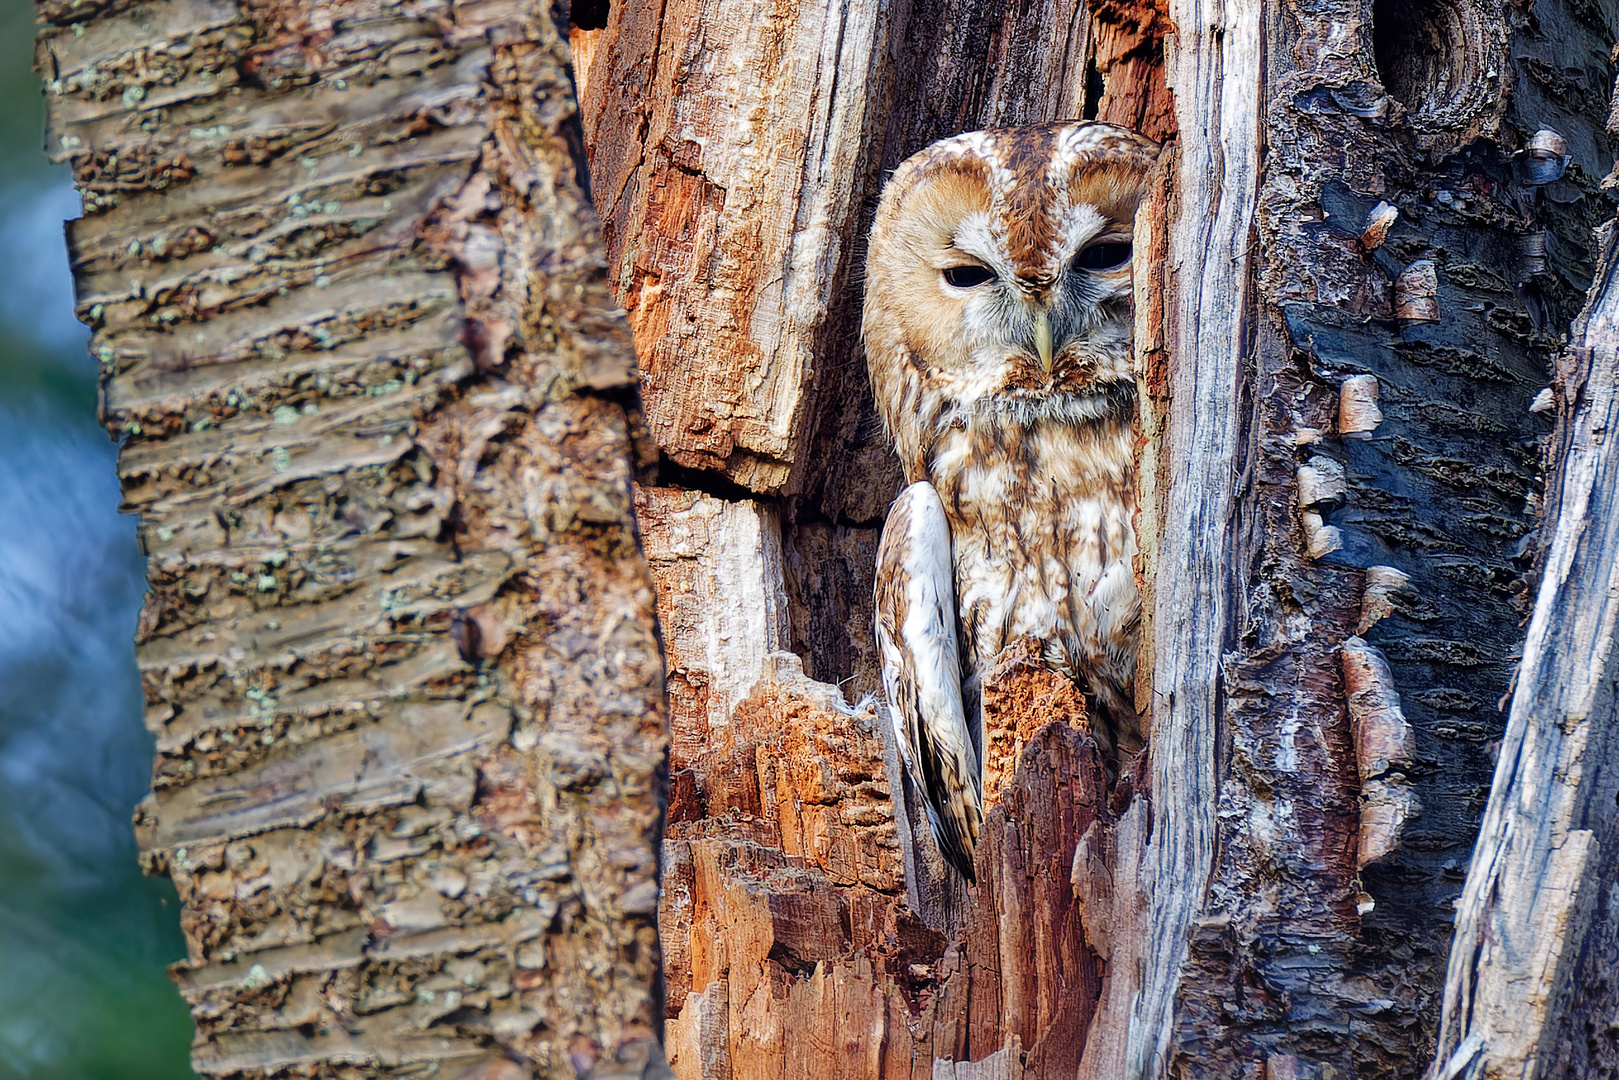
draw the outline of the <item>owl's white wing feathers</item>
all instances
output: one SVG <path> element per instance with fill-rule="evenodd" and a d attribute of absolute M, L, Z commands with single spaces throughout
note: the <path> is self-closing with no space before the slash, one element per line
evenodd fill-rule
<path fill-rule="evenodd" d="M 949 527 L 940 498 L 931 484 L 921 481 L 906 487 L 889 511 L 878 552 L 875 631 L 890 714 L 907 770 L 925 797 L 929 819 L 941 853 L 968 878 L 972 878 L 972 856 L 982 821 L 980 768 L 963 701 Z"/>

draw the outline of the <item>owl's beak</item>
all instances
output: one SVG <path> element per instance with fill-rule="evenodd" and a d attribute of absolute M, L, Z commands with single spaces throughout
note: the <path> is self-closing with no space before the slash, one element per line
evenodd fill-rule
<path fill-rule="evenodd" d="M 1034 317 L 1034 343 L 1042 369 L 1047 375 L 1052 371 L 1053 357 L 1052 339 L 1048 311 L 1043 307 L 1036 310 Z"/>

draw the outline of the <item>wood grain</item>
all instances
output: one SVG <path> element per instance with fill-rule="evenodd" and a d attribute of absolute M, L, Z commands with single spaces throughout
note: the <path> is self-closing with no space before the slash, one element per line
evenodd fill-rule
<path fill-rule="evenodd" d="M 1035 723 L 999 802 L 989 813 L 977 858 L 978 884 L 959 931 L 949 937 L 927 926 L 908 905 L 884 746 L 886 732 L 873 711 L 851 713 L 831 689 L 806 680 L 795 655 L 771 655 L 760 683 L 675 789 L 692 788 L 671 814 L 665 844 L 665 888 L 660 917 L 666 952 L 669 1057 L 676 1076 L 922 1078 L 938 1075 L 977 1076 L 990 1067 L 1011 1079 L 1072 1077 L 1098 1002 L 1104 965 L 1091 942 L 1094 918 L 1083 882 L 1106 877 L 1107 865 L 1086 856 L 1079 886 L 1071 871 L 1083 839 L 1099 860 L 1112 825 L 1100 755 L 1087 736 L 1067 722 Z M 1031 672 L 1001 691 L 1002 713 L 1030 722 L 1062 694 L 1061 676 Z"/>
<path fill-rule="evenodd" d="M 835 7 L 810 3 L 788 11 L 770 3 L 634 0 L 616 5 L 592 55 L 582 103 L 596 199 L 637 342 L 647 420 L 660 449 L 680 465 L 718 471 L 755 491 L 774 494 L 787 488 L 813 434 L 811 384 L 816 368 L 827 362 L 829 319 L 850 266 L 860 199 L 869 192 L 882 100 L 879 84 L 889 7 L 876 0 Z"/>
<path fill-rule="evenodd" d="M 1261 8 L 1256 2 L 1211 6 L 1192 1 L 1170 4 L 1169 17 L 1181 29 L 1165 59 L 1179 138 L 1169 169 L 1171 202 L 1165 207 L 1162 330 L 1150 327 L 1137 338 L 1164 345 L 1145 374 L 1144 410 L 1163 409 L 1142 423 L 1151 438 L 1140 468 L 1150 480 L 1137 531 L 1150 536 L 1152 589 L 1144 686 L 1150 695 L 1151 832 L 1133 831 L 1146 848 L 1119 852 L 1120 863 L 1138 859 L 1147 896 L 1139 928 L 1139 982 L 1133 990 L 1125 1040 L 1094 1044 L 1080 1075 L 1157 1078 L 1166 1070 L 1188 934 L 1202 907 L 1213 866 L 1216 798 L 1215 754 L 1222 652 L 1233 631 L 1233 600 L 1240 587 L 1230 526 L 1241 464 L 1245 360 L 1250 344 L 1250 260 L 1259 169 Z"/>
<path fill-rule="evenodd" d="M 682 769 L 695 765 L 716 734 L 731 723 L 732 713 L 762 679 L 768 657 L 789 645 L 787 599 L 782 587 L 782 551 L 779 519 L 773 507 L 749 500 L 729 501 L 678 488 L 637 487 L 634 506 L 644 549 L 655 580 L 670 702 L 671 768 Z"/>

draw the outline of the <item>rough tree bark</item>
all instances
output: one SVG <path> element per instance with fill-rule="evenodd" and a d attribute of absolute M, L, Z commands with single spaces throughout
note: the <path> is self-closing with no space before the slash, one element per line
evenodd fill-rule
<path fill-rule="evenodd" d="M 1613 918 L 1619 869 L 1614 857 L 1619 753 L 1611 733 L 1616 721 L 1614 627 L 1619 589 L 1619 478 L 1611 439 L 1619 381 L 1619 249 L 1614 221 L 1605 225 L 1590 298 L 1559 361 L 1554 387 L 1558 416 L 1546 491 L 1542 580 L 1517 679 L 1496 777 L 1459 909 L 1433 1076 L 1607 1077 L 1619 1070 L 1613 965 L 1619 953 L 1619 929 Z M 1609 121 L 1609 134 L 1619 134 L 1618 111 Z"/>
<path fill-rule="evenodd" d="M 632 519 L 633 345 L 610 294 L 582 174 L 565 30 L 548 7 L 522 0 L 151 0 L 42 0 L 38 61 L 50 98 L 49 150 L 72 164 L 86 212 L 68 231 L 80 307 L 102 367 L 104 420 L 118 437 L 126 509 L 139 515 L 150 580 L 137 651 L 158 751 L 152 794 L 136 817 L 145 861 L 178 885 L 189 955 L 173 972 L 198 1024 L 192 1062 L 203 1076 L 642 1076 L 661 1057 L 655 912 L 665 719 L 651 585 Z"/>
<path fill-rule="evenodd" d="M 1259 198 L 1260 300 L 1251 371 L 1254 419 L 1240 529 L 1247 537 L 1239 632 L 1225 666 L 1227 765 L 1221 769 L 1221 853 L 1182 989 L 1181 1040 L 1188 1071 L 1233 1072 L 1267 1056 L 1273 1075 L 1414 1075 L 1431 1056 L 1455 895 L 1479 823 L 1500 713 L 1520 649 L 1546 422 L 1529 409 L 1552 376 L 1556 341 L 1580 306 L 1592 272 L 1592 229 L 1612 212 L 1596 183 L 1613 161 L 1603 129 L 1616 12 L 1609 6 L 1541 1 L 1526 9 L 1465 3 L 1283 5 L 1267 20 L 1266 165 Z"/>
<path fill-rule="evenodd" d="M 634 325 L 660 461 L 638 503 L 657 578 L 676 694 L 664 928 L 672 1064 L 680 1076 L 851 1075 L 1416 1076 L 1433 1054 L 1453 908 L 1486 793 L 1533 571 L 1544 418 L 1530 411 L 1592 274 L 1591 228 L 1608 216 L 1604 121 L 1616 12 L 1577 0 L 1502 7 L 1465 0 L 1138 4 L 860 3 L 779 7 L 698 0 L 614 5 L 602 28 L 575 31 L 586 138 L 615 281 Z M 962 901 L 917 888 L 910 815 L 882 816 L 884 799 L 906 803 L 891 752 L 878 770 L 880 723 L 847 703 L 876 688 L 866 606 L 872 551 L 895 474 L 876 438 L 854 335 L 860 237 L 883 172 L 933 138 L 971 127 L 1079 116 L 1116 120 L 1171 140 L 1157 193 L 1139 224 L 1137 351 L 1142 388 L 1142 579 L 1149 605 L 1138 705 L 1152 714 L 1150 755 L 1105 799 L 1043 780 L 1059 744 L 1074 778 L 1090 777 L 1082 735 L 1037 729 L 1058 689 L 1010 663 L 993 723 L 1026 728 L 1003 806 L 1026 859 Z M 821 760 L 813 784 L 782 771 L 812 744 Z M 1015 991 L 1029 956 L 1059 977 Z M 1067 931 L 1033 942 L 1017 928 L 1028 920 Z M 1066 862 L 1072 892 L 1039 892 Z"/>

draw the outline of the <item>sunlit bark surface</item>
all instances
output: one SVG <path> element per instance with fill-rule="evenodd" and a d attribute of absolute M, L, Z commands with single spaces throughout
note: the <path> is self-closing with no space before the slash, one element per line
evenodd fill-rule
<path fill-rule="evenodd" d="M 193 1063 L 206 1076 L 512 1076 L 641 1075 L 657 1044 L 656 850 L 666 738 L 651 583 L 635 539 L 631 504 L 633 348 L 606 283 L 594 217 L 582 186 L 567 43 L 546 6 L 522 2 L 43 2 L 38 60 L 50 101 L 49 151 L 72 164 L 87 214 L 69 230 L 81 316 L 93 326 L 107 426 L 125 441 L 118 470 L 149 561 L 137 652 L 159 750 L 153 788 L 136 821 L 146 863 L 178 884 L 189 954 L 174 973 L 198 1024 Z"/>

